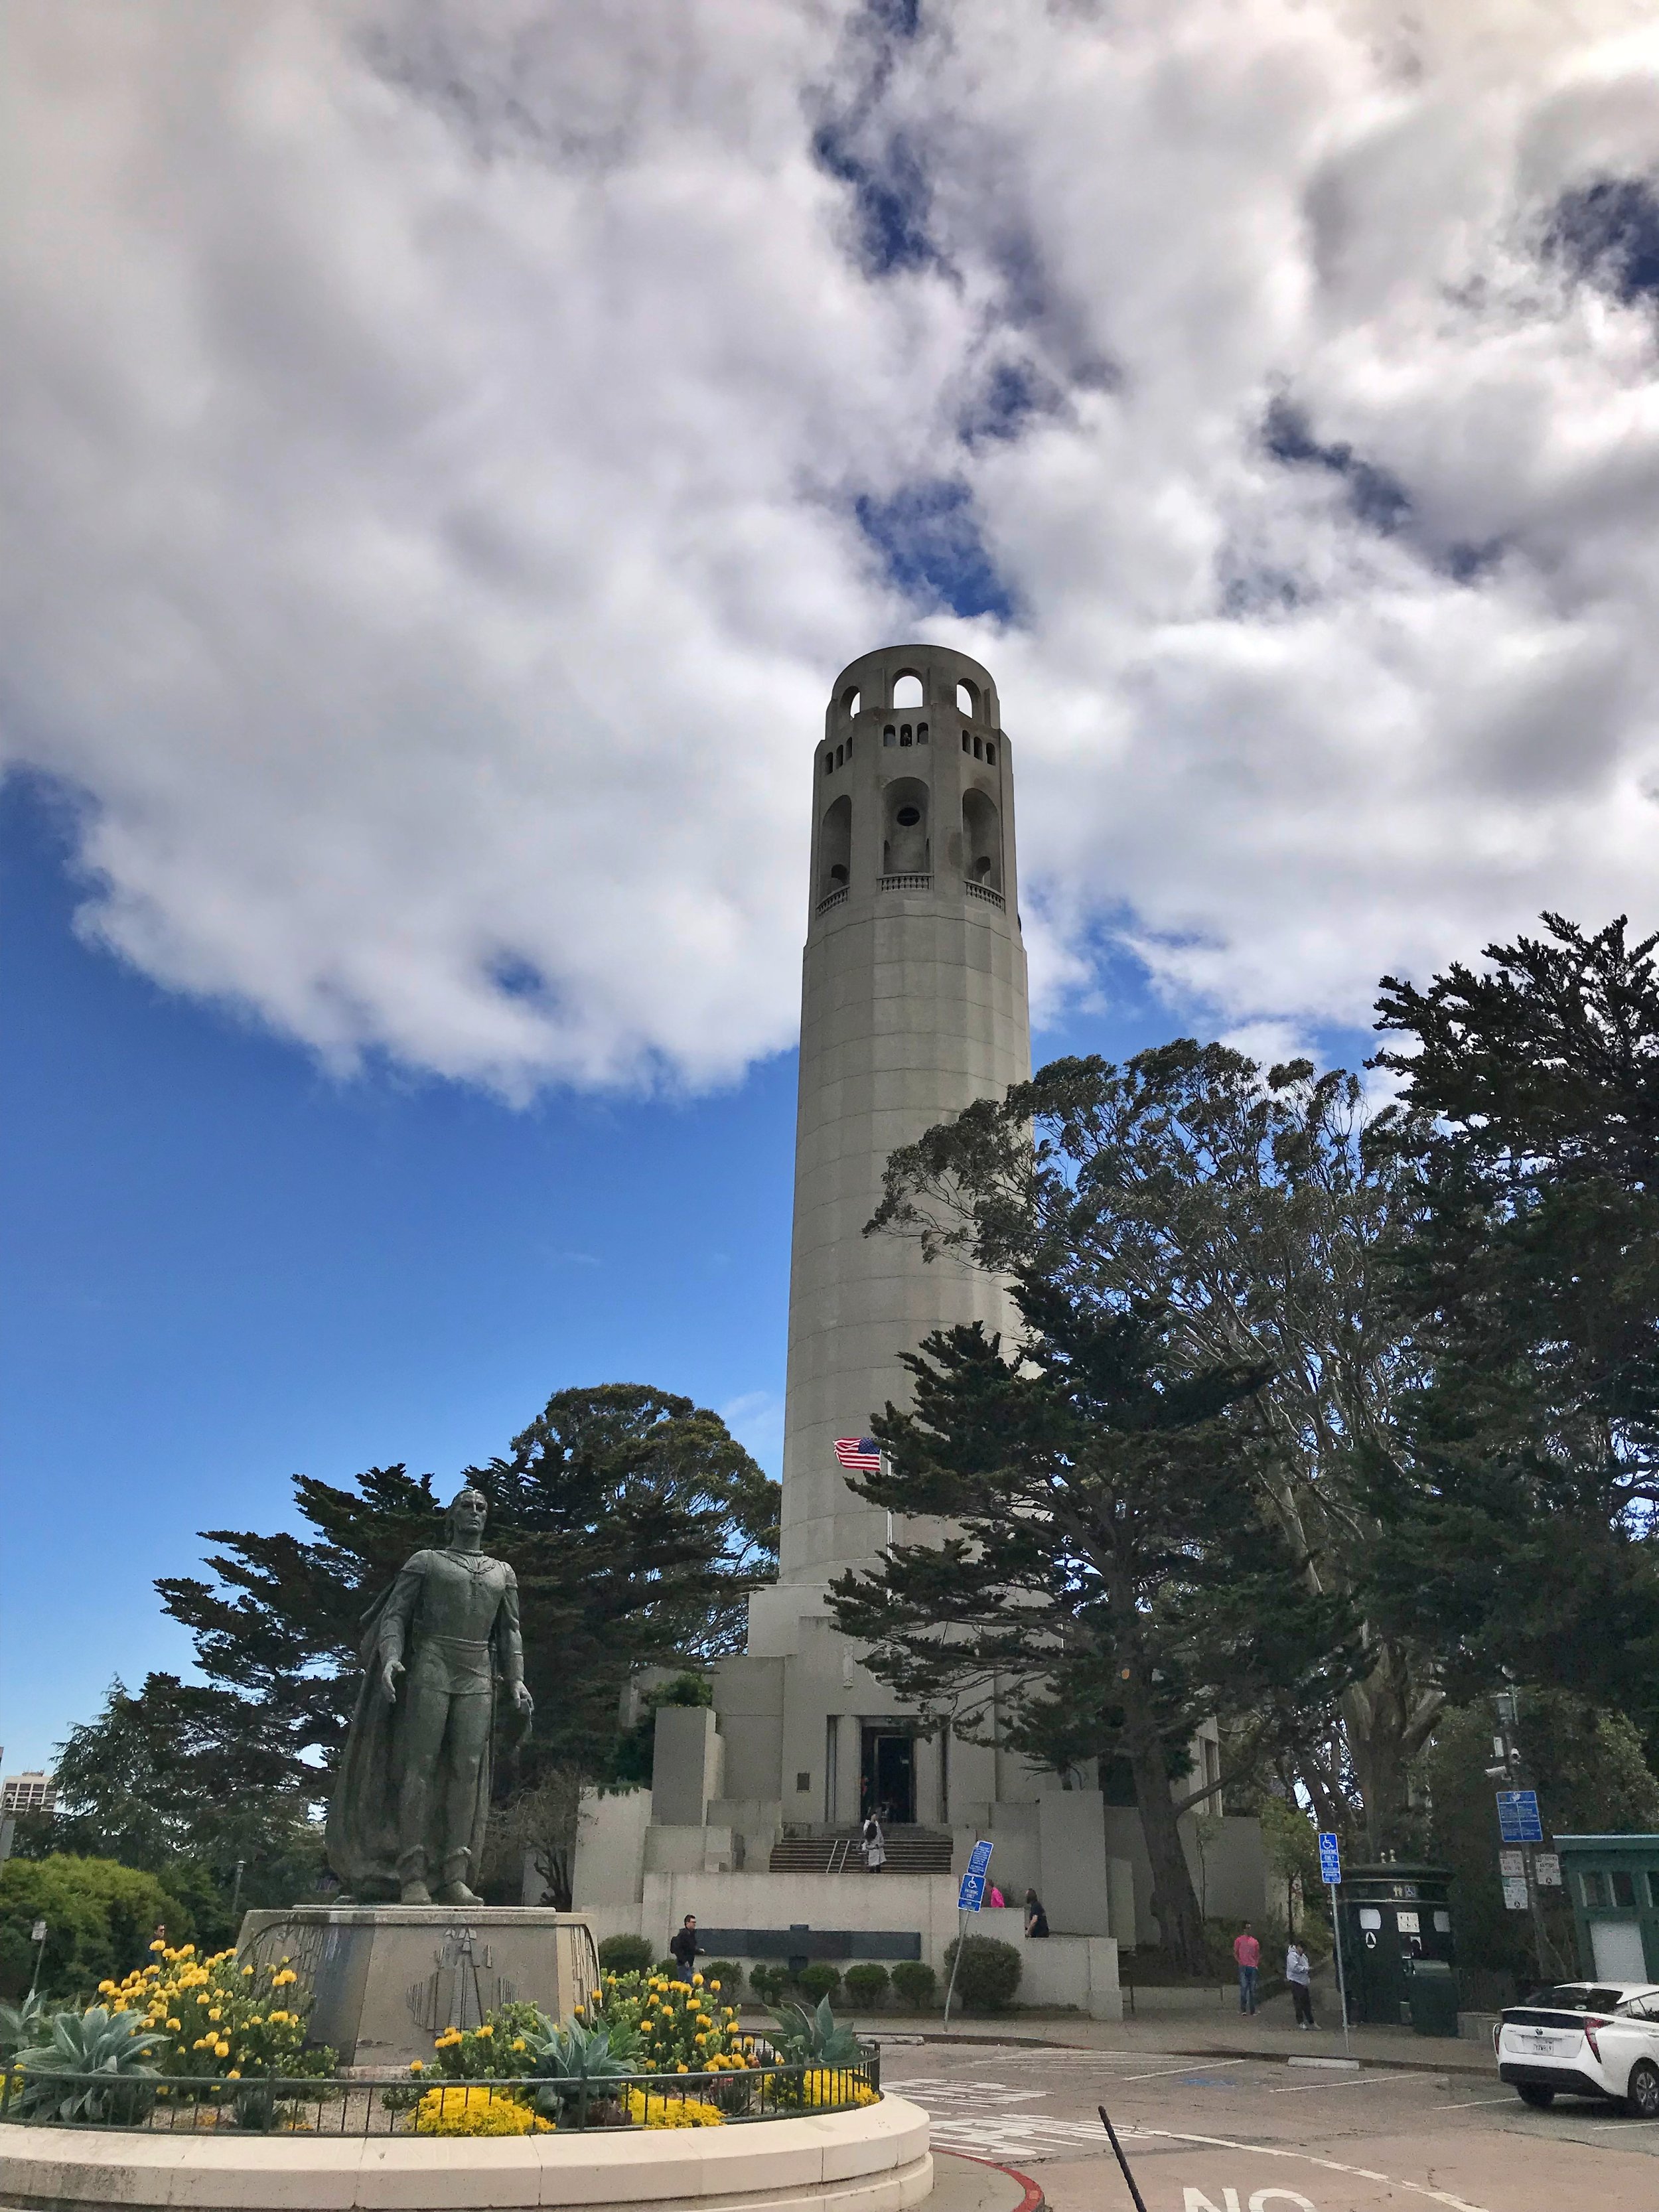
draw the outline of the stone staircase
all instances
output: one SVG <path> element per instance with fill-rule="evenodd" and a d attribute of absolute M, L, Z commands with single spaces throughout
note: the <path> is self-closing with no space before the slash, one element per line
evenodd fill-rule
<path fill-rule="evenodd" d="M 828 1835 L 787 1835 L 772 1847 L 769 1870 L 774 1873 L 846 1873 L 863 1875 L 866 1871 L 860 1849 L 860 1830 L 853 1827 Z M 951 1838 L 949 1832 L 915 1826 L 897 1826 L 885 1830 L 885 1872 L 934 1875 L 951 1872 Z"/>

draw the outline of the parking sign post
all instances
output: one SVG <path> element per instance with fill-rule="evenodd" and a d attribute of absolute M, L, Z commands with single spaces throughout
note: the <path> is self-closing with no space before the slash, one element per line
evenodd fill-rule
<path fill-rule="evenodd" d="M 943 2026 L 948 2030 L 951 1999 L 965 1942 L 969 1913 L 976 1913 L 982 1908 L 983 1896 L 993 1847 L 991 1840 L 981 1838 L 975 1844 L 966 1871 L 961 1880 L 958 1899 L 959 1928 L 956 1955 L 953 1962 L 944 2008 Z"/>
<path fill-rule="evenodd" d="M 1337 1892 L 1342 1876 L 1338 1837 L 1334 1832 L 1319 1832 L 1317 1837 L 1322 1880 L 1328 1887 L 1335 1948 L 1335 1959 L 1346 2054 L 1350 2049 L 1350 2032 Z"/>

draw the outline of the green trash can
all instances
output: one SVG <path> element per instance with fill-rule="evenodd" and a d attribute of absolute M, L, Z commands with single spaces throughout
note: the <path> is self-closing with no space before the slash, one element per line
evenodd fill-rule
<path fill-rule="evenodd" d="M 1458 2033 L 1458 2001 L 1455 1972 L 1447 1962 L 1427 1958 L 1417 1958 L 1407 1962 L 1409 2010 L 1412 2027 L 1417 2035 L 1455 2038 Z"/>

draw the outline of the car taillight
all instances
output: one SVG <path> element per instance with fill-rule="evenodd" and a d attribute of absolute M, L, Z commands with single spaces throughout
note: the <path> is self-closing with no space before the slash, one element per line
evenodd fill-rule
<path fill-rule="evenodd" d="M 1501 2020 L 1494 2023 L 1492 2033 L 1494 2057 L 1501 2056 L 1500 2042 L 1503 2023 Z"/>
<path fill-rule="evenodd" d="M 1593 2055 L 1599 2060 L 1600 2053 L 1595 2032 L 1599 2027 L 1609 2024 L 1603 2016 L 1586 2015 L 1583 2021 L 1583 2032 Z"/>

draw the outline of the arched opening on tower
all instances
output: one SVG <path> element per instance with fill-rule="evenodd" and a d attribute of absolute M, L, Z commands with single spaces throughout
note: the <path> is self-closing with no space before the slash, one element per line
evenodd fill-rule
<path fill-rule="evenodd" d="M 969 881 L 1000 894 L 1002 889 L 1001 843 L 999 811 L 994 801 L 981 791 L 971 789 L 964 794 L 963 803 L 963 874 Z"/>
<path fill-rule="evenodd" d="M 843 713 L 849 717 L 855 716 L 860 710 L 860 695 L 856 687 L 850 687 L 843 693 L 841 704 Z"/>
<path fill-rule="evenodd" d="M 975 686 L 963 679 L 957 684 L 956 690 L 956 701 L 959 711 L 971 719 L 978 714 L 978 702 Z"/>
<path fill-rule="evenodd" d="M 898 777 L 886 785 L 884 793 L 883 875 L 927 874 L 931 869 L 928 787 L 926 783 L 914 777 Z"/>
<path fill-rule="evenodd" d="M 843 795 L 836 799 L 825 811 L 822 821 L 820 841 L 820 896 L 845 887 L 849 881 L 852 828 L 851 796 Z"/>
<path fill-rule="evenodd" d="M 907 673 L 898 676 L 894 684 L 891 705 L 895 710 L 919 708 L 925 702 L 921 682 L 915 673 Z"/>

